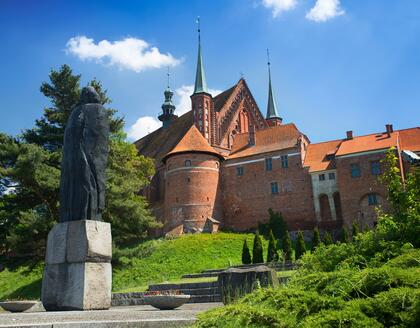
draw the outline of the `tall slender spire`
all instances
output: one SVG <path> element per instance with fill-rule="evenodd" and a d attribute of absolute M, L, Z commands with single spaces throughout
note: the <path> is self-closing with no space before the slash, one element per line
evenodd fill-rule
<path fill-rule="evenodd" d="M 271 65 L 269 55 L 269 51 L 267 48 L 267 60 L 269 79 L 269 90 L 268 95 L 267 112 L 266 119 L 276 118 L 280 118 L 281 119 L 279 115 L 278 114 L 277 107 L 274 95 L 272 88 L 271 76 L 271 72 L 270 65 Z"/>
<path fill-rule="evenodd" d="M 201 51 L 201 40 L 200 21 L 200 17 L 198 17 L 196 23 L 197 23 L 198 31 L 198 55 L 197 66 L 195 83 L 194 94 L 203 92 L 208 93 L 208 90 L 206 82 L 204 69 Z"/>

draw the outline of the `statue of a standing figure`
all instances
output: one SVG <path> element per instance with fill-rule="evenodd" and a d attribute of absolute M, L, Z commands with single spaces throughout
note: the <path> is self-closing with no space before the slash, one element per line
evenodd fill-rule
<path fill-rule="evenodd" d="M 110 223 L 102 222 L 102 214 L 105 204 L 106 169 L 108 156 L 108 145 L 109 129 L 108 116 L 106 111 L 100 102 L 100 97 L 93 87 L 86 87 L 82 91 L 79 105 L 72 112 L 67 122 L 65 132 L 61 176 L 60 199 L 60 222 L 55 225 L 48 234 L 47 246 L 41 296 L 42 303 L 47 311 L 70 310 L 92 310 L 109 309 L 111 305 L 112 273 L 112 239 Z"/>
<path fill-rule="evenodd" d="M 100 97 L 93 87 L 85 87 L 82 91 L 79 105 L 71 113 L 66 126 L 64 140 L 64 150 L 61 171 L 60 206 L 60 222 L 83 220 L 102 220 L 102 214 L 105 204 L 105 189 L 106 177 L 105 172 L 107 164 L 108 152 L 109 123 L 107 114 L 100 101 Z"/>

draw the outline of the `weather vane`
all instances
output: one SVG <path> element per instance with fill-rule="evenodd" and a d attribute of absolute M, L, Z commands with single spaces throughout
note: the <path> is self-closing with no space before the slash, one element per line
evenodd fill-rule
<path fill-rule="evenodd" d="M 167 68 L 167 86 L 169 90 L 170 87 L 170 76 L 169 65 Z"/>
<path fill-rule="evenodd" d="M 198 34 L 199 40 L 200 42 L 200 32 L 201 34 L 200 25 L 200 16 L 197 16 L 197 17 L 196 21 Z"/>
<path fill-rule="evenodd" d="M 270 65 L 270 60 L 269 53 L 269 49 L 268 48 L 266 49 L 267 53 L 267 63 L 269 67 Z"/>

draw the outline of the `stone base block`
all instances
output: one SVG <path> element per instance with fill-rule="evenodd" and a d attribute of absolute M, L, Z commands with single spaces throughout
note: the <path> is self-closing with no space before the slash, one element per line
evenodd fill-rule
<path fill-rule="evenodd" d="M 47 311 L 68 310 L 90 310 L 109 309 L 111 305 L 112 271 L 110 263 L 96 263 L 86 262 L 79 263 L 47 264 L 44 272 L 42 288 L 42 303 Z"/>
<path fill-rule="evenodd" d="M 46 258 L 46 265 L 43 278 L 41 299 L 46 310 L 91 310 L 108 309 L 111 305 L 112 268 L 111 270 L 112 244 L 110 224 L 99 221 L 84 220 L 59 223 L 55 225 L 48 235 Z"/>

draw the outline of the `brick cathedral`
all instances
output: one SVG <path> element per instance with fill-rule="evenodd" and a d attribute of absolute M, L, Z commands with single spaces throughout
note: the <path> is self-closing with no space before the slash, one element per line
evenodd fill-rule
<path fill-rule="evenodd" d="M 162 127 L 134 143 L 140 153 L 155 160 L 156 172 L 147 188 L 143 192 L 151 204 L 154 215 L 164 224 L 162 233 L 177 235 L 190 232 L 213 232 L 221 228 L 237 231 L 245 231 L 257 228 L 259 222 L 268 222 L 268 208 L 282 213 L 290 231 L 311 230 L 316 226 L 323 230 L 337 230 L 356 221 L 362 228 L 373 227 L 376 219 L 376 206 L 387 209 L 386 188 L 377 180 L 383 169 L 381 161 L 390 147 L 395 147 L 398 157 L 403 178 L 412 165 L 420 165 L 420 127 L 400 130 L 394 130 L 391 124 L 386 125 L 383 131 L 356 137 L 351 130 L 341 139 L 314 143 L 292 123 L 285 124 L 279 115 L 271 82 L 270 63 L 268 74 L 268 96 L 266 116 L 261 112 L 245 80 L 241 78 L 234 86 L 214 97 L 208 92 L 199 38 L 197 66 L 194 91 L 191 97 L 191 110 L 179 117 L 174 114 L 175 108 L 172 102 L 173 93 L 169 87 L 164 91 L 165 99 L 159 119 L 162 123 Z"/>

